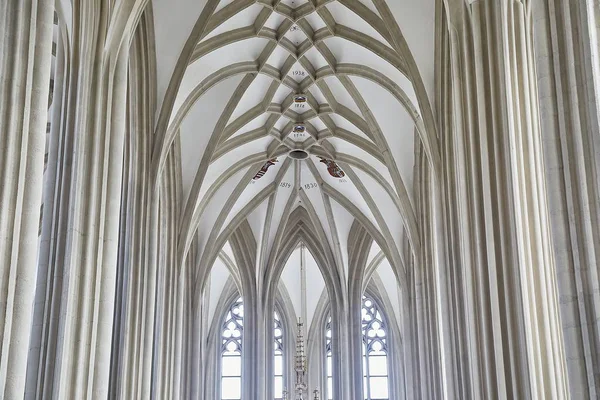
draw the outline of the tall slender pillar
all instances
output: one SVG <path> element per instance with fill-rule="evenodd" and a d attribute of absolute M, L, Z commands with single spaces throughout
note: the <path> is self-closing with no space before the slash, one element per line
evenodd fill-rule
<path fill-rule="evenodd" d="M 599 288 L 600 246 L 600 116 L 597 93 L 600 86 L 599 60 L 600 50 L 597 33 L 598 2 L 590 0 L 571 2 L 550 0 L 536 3 L 534 9 L 536 37 L 536 57 L 544 150 L 553 237 L 553 250 L 555 254 L 561 302 L 560 309 L 567 361 L 571 398 L 594 399 L 599 398 L 600 372 L 600 298 Z"/>
<path fill-rule="evenodd" d="M 126 145 L 122 191 L 121 221 L 115 316 L 112 345 L 111 376 L 111 398 L 130 399 L 146 399 L 152 397 L 153 385 L 157 383 L 163 365 L 156 363 L 153 371 L 153 359 L 163 359 L 159 355 L 164 349 L 160 348 L 159 338 L 155 324 L 155 310 L 161 306 L 161 300 L 157 297 L 157 268 L 161 271 L 162 278 L 159 282 L 164 282 L 176 264 L 169 259 L 175 246 L 172 242 L 177 219 L 172 213 L 178 200 L 174 195 L 177 180 L 171 176 L 173 153 L 168 158 L 160 189 L 150 184 L 149 169 L 155 108 L 154 87 L 156 78 L 152 73 L 153 53 L 151 28 L 152 14 L 146 11 L 142 16 L 133 36 L 129 54 L 128 71 L 129 75 L 127 101 L 128 119 L 125 141 Z M 163 220 L 159 223 L 159 202 Z"/>
<path fill-rule="evenodd" d="M 127 52 L 122 51 L 117 60 L 114 72 L 107 76 L 108 86 L 102 79 L 103 75 L 98 70 L 91 76 L 80 70 L 84 83 L 92 84 L 88 88 L 90 97 L 81 99 L 77 95 L 77 101 L 90 106 L 77 109 L 75 132 L 88 132 L 87 136 L 78 133 L 75 138 L 75 154 L 72 173 L 73 185 L 68 231 L 60 233 L 66 236 L 60 319 L 55 367 L 56 371 L 53 391 L 55 398 L 87 398 L 106 397 L 108 392 L 111 340 L 117 260 L 119 211 L 121 190 L 125 113 Z M 102 106 L 104 102 L 104 96 L 112 100 L 106 109 Z M 90 82 L 85 82 L 85 78 L 92 78 Z"/>
<path fill-rule="evenodd" d="M 559 399 L 568 397 L 568 386 L 559 309 L 555 265 L 550 232 L 535 65 L 532 2 L 528 0 L 447 0 L 444 16 L 447 29 L 443 53 L 446 64 L 441 67 L 442 91 L 444 167 L 448 182 L 446 189 L 450 247 L 456 252 L 453 267 L 457 273 L 445 277 L 454 281 L 445 283 L 455 291 L 453 320 L 456 366 L 461 372 L 446 379 L 460 379 L 454 390 L 461 390 L 463 398 L 480 398 Z"/>
<path fill-rule="evenodd" d="M 54 195 L 48 221 L 51 226 L 42 237 L 44 259 L 39 264 L 46 268 L 46 279 L 39 282 L 36 315 L 42 320 L 43 328 L 35 331 L 37 347 L 32 347 L 30 356 L 40 360 L 28 370 L 28 385 L 35 398 L 79 399 L 108 398 L 112 329 L 114 314 L 124 142 L 126 124 L 128 47 L 127 37 L 118 51 L 106 49 L 112 6 L 107 2 L 73 1 L 72 16 L 64 19 L 72 22 L 62 46 L 65 64 L 62 103 L 54 105 L 61 108 L 61 120 L 55 157 L 56 163 L 48 192 Z"/>
<path fill-rule="evenodd" d="M 54 211 L 61 206 L 53 190 L 48 189 L 56 186 L 59 151 L 61 141 L 59 133 L 62 123 L 62 112 L 61 107 L 66 89 L 64 84 L 66 75 L 62 35 L 58 35 L 55 50 L 56 60 L 54 72 L 54 88 L 52 114 L 49 119 L 50 127 L 47 149 L 47 161 L 44 173 L 43 210 L 42 214 L 37 273 L 36 294 L 28 360 L 25 396 L 26 400 L 38 398 L 38 382 L 44 381 L 42 377 L 37 374 L 39 364 L 43 362 L 41 349 L 44 345 L 42 332 L 51 325 L 57 322 L 56 318 L 52 319 L 44 318 L 43 308 L 38 305 L 43 303 L 47 295 L 46 291 L 48 278 L 50 280 L 55 266 L 50 264 L 51 257 L 49 253 L 55 227 L 52 223 Z M 43 355 L 52 358 L 52 349 Z M 51 369 L 44 372 L 52 374 Z M 56 26 L 57 32 L 62 29 Z"/>
<path fill-rule="evenodd" d="M 0 398 L 11 399 L 24 398 L 25 376 L 34 299 L 40 209 L 42 196 L 45 137 L 50 80 L 53 19 L 53 2 L 46 0 L 13 0 L 0 2 L 0 272 Z"/>

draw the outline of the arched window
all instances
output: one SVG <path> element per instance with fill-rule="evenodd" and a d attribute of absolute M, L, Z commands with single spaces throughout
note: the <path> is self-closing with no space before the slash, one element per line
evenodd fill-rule
<path fill-rule="evenodd" d="M 333 378 L 332 355 L 332 318 L 329 314 L 325 328 L 325 343 L 326 365 L 326 382 L 327 388 L 326 395 L 328 400 L 333 400 Z"/>
<path fill-rule="evenodd" d="M 243 326 L 243 318 L 244 314 L 242 298 L 240 298 L 232 304 L 227 313 L 222 327 L 221 366 L 221 400 L 241 400 L 242 384 L 242 348 Z"/>
<path fill-rule="evenodd" d="M 375 301 L 371 297 L 363 296 L 362 303 L 363 368 L 364 384 L 364 400 L 389 400 L 388 358 L 388 351 L 387 328 L 383 317 Z"/>
<path fill-rule="evenodd" d="M 283 399 L 283 393 L 285 385 L 284 372 L 284 331 L 282 321 L 276 310 L 274 313 L 274 396 L 275 400 L 279 400 Z"/>

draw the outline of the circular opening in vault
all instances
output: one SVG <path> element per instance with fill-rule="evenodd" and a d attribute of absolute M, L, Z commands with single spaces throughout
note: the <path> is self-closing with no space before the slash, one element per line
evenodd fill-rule
<path fill-rule="evenodd" d="M 309 155 L 306 151 L 302 150 L 293 150 L 289 152 L 289 157 L 296 160 L 304 160 L 308 158 L 310 156 Z"/>

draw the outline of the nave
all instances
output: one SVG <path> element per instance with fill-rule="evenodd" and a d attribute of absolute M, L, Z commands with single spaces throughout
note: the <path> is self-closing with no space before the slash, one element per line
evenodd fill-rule
<path fill-rule="evenodd" d="M 152 399 L 242 400 L 595 399 L 600 398 L 600 117 L 600 8 L 593 0 L 0 0 L 0 400 Z"/>

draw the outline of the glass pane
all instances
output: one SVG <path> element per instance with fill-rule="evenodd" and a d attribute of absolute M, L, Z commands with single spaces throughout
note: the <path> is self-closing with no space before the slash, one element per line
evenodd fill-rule
<path fill-rule="evenodd" d="M 283 396 L 283 378 L 281 377 L 275 377 L 274 388 L 274 393 L 276 398 L 282 398 Z"/>
<path fill-rule="evenodd" d="M 275 399 L 282 399 L 284 387 L 284 360 L 283 356 L 284 352 L 284 329 L 279 315 L 276 310 L 274 313 L 274 332 L 273 330 L 274 338 L 274 366 L 273 370 L 274 374 L 274 395 Z"/>
<path fill-rule="evenodd" d="M 332 379 L 330 376 L 327 380 L 327 387 L 328 399 L 333 399 L 333 384 Z"/>
<path fill-rule="evenodd" d="M 333 357 L 329 356 L 327 358 L 327 372 L 328 376 L 331 376 L 332 374 L 332 358 Z"/>
<path fill-rule="evenodd" d="M 369 372 L 371 376 L 387 376 L 388 372 L 387 361 L 387 356 L 370 356 L 369 359 Z"/>
<path fill-rule="evenodd" d="M 274 374 L 277 375 L 283 375 L 283 357 L 279 355 L 276 355 L 274 361 Z"/>
<path fill-rule="evenodd" d="M 233 400 L 237 400 L 241 399 L 241 378 L 236 377 L 234 378 L 222 378 L 222 382 L 221 393 L 222 399 Z"/>
<path fill-rule="evenodd" d="M 387 328 L 382 314 L 377 303 L 373 300 L 363 295 L 363 305 L 361 313 L 362 317 L 363 351 L 363 355 L 366 356 L 363 360 L 363 372 L 365 379 L 364 387 L 365 399 L 374 400 L 389 400 L 388 373 L 388 351 Z"/>
<path fill-rule="evenodd" d="M 239 345 L 235 342 L 230 342 L 226 344 L 224 353 L 233 354 L 238 354 L 239 352 Z"/>
<path fill-rule="evenodd" d="M 381 352 L 383 350 L 383 346 L 381 342 L 379 341 L 374 341 L 372 344 L 372 348 L 374 352 Z"/>
<path fill-rule="evenodd" d="M 237 356 L 232 357 L 226 356 L 222 358 L 222 376 L 241 376 L 241 357 Z"/>
<path fill-rule="evenodd" d="M 383 351 L 371 351 L 369 354 L 369 355 L 380 356 L 386 355 L 387 353 Z"/>
<path fill-rule="evenodd" d="M 375 378 L 370 378 L 370 393 L 372 399 L 389 399 L 388 384 L 388 377 L 377 377 Z"/>
<path fill-rule="evenodd" d="M 230 309 L 222 326 L 221 335 L 221 400 L 241 400 L 242 360 L 241 356 L 242 350 L 243 320 L 243 308 L 242 299 L 240 298 L 230 306 Z"/>

